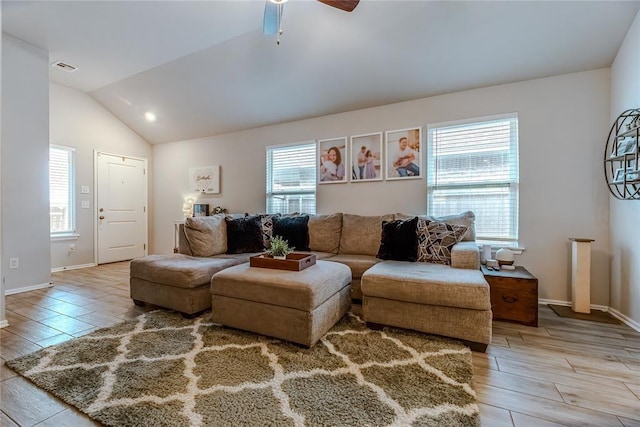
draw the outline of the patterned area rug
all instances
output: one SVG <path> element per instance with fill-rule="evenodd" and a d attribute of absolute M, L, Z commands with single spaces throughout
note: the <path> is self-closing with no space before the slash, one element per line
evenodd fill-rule
<path fill-rule="evenodd" d="M 154 311 L 116 326 L 9 361 L 7 365 L 51 393 L 102 423 L 111 426 L 309 425 L 451 425 L 479 426 L 479 409 L 473 387 L 473 376 L 470 350 L 458 342 L 404 330 L 386 328 L 381 331 L 368 330 L 361 319 L 352 314 L 347 315 L 310 350 L 281 341 L 212 324 L 208 314 L 189 321 L 172 312 Z"/>

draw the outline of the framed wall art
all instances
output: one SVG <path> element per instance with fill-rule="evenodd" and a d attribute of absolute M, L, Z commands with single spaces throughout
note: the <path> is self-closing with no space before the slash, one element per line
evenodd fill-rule
<path fill-rule="evenodd" d="M 623 155 L 633 153 L 635 152 L 635 147 L 636 147 L 634 138 L 624 138 L 619 141 L 617 145 L 616 150 L 611 153 L 612 158 Z"/>
<path fill-rule="evenodd" d="M 403 129 L 386 132 L 386 158 L 385 175 L 387 180 L 402 179 L 413 179 L 422 177 L 422 155 L 421 151 L 422 131 L 421 127 Z"/>
<path fill-rule="evenodd" d="M 383 153 L 382 132 L 352 136 L 350 144 L 351 164 L 350 173 L 352 182 L 376 181 L 382 180 L 383 174 L 382 168 L 383 162 Z"/>
<path fill-rule="evenodd" d="M 189 172 L 190 178 L 190 184 L 192 191 L 199 193 L 212 194 L 220 193 L 220 165 L 212 165 L 214 166 L 198 167 L 192 167 Z"/>
<path fill-rule="evenodd" d="M 318 140 L 318 184 L 341 183 L 347 183 L 347 137 L 341 137 L 339 138 Z"/>
<path fill-rule="evenodd" d="M 210 215 L 209 214 L 209 205 L 207 204 L 193 204 L 193 217 L 206 216 Z"/>

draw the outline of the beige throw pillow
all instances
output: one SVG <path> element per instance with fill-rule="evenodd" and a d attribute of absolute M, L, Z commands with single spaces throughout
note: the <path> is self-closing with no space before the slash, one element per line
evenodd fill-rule
<path fill-rule="evenodd" d="M 309 234 L 309 246 L 311 251 L 326 252 L 336 254 L 339 252 L 342 224 L 342 212 L 328 215 L 310 215 L 308 224 Z"/>
<path fill-rule="evenodd" d="M 185 220 L 185 234 L 193 255 L 199 257 L 206 257 L 226 253 L 227 249 L 227 235 L 225 217 L 224 213 L 206 217 L 190 217 Z"/>
<path fill-rule="evenodd" d="M 363 216 L 348 214 L 343 214 L 343 221 L 339 252 L 342 254 L 358 254 L 376 256 L 381 243 L 382 227 L 382 221 L 393 221 L 393 215 L 389 214 L 380 216 Z"/>

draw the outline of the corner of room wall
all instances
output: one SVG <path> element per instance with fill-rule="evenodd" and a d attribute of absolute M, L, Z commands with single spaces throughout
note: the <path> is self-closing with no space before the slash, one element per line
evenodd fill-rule
<path fill-rule="evenodd" d="M 49 222 L 46 213 L 49 209 L 48 168 L 49 118 L 49 93 L 48 88 L 49 68 L 47 51 L 3 33 L 2 38 L 2 133 L 1 181 L 2 213 L 2 265 L 5 293 L 12 293 L 49 285 L 50 273 Z M 8 269 L 9 258 L 19 258 L 18 268 Z"/>
<path fill-rule="evenodd" d="M 1 193 L 2 183 L 2 178 L 0 172 L 0 328 L 8 326 L 8 323 L 6 319 L 5 308 L 5 290 L 3 278 L 2 259 L 2 207 L 2 197 Z M 1 85 L 2 77 L 1 62 L 2 54 L 2 44 L 1 40 L 2 34 L 2 9 L 0 6 L 0 100 L 2 99 L 2 83 Z M 2 163 L 2 158 L 1 154 L 2 150 L 2 139 L 1 135 L 2 123 L 2 103 L 0 102 L 0 167 Z"/>
<path fill-rule="evenodd" d="M 610 277 L 611 285 L 611 308 L 629 323 L 640 326 L 640 261 L 640 229 L 636 223 L 640 215 L 640 200 L 619 200 L 610 195 L 609 202 L 610 211 L 611 257 L 611 273 Z M 638 12 L 618 52 L 611 68 L 611 94 L 610 117 L 611 124 L 625 109 L 640 108 L 640 43 L 640 12 Z"/>

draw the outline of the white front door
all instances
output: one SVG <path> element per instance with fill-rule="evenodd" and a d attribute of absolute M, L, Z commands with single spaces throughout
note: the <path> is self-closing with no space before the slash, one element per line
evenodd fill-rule
<path fill-rule="evenodd" d="M 97 243 L 97 260 L 98 264 L 127 260 L 147 255 L 147 187 L 146 160 L 126 157 L 97 152 L 96 157 Z"/>

